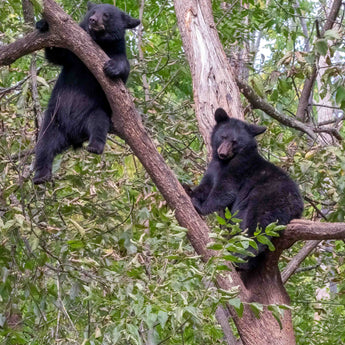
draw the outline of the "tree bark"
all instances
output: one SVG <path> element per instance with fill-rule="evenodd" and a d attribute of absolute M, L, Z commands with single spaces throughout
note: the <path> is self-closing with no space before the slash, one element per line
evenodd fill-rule
<path fill-rule="evenodd" d="M 210 159 L 211 151 L 210 134 L 214 124 L 214 112 L 219 107 L 224 108 L 231 116 L 239 119 L 243 119 L 242 109 L 240 99 L 240 94 L 234 78 L 234 74 L 227 58 L 221 44 L 213 17 L 212 10 L 211 1 L 207 0 L 183 0 L 185 1 L 174 0 L 175 10 L 184 48 L 190 67 L 193 83 L 193 89 L 196 115 L 198 122 L 200 131 L 203 137 Z"/>
<path fill-rule="evenodd" d="M 74 52 L 85 64 L 96 77 L 106 94 L 113 112 L 112 120 L 119 133 L 126 141 L 137 156 L 166 200 L 168 204 L 175 212 L 176 217 L 180 225 L 188 229 L 188 238 L 197 253 L 206 261 L 218 253 L 206 248 L 209 241 L 209 229 L 195 210 L 189 198 L 169 167 L 165 163 L 163 159 L 159 154 L 144 128 L 130 96 L 127 90 L 121 81 L 111 81 L 103 74 L 103 65 L 109 59 L 106 55 L 84 31 L 67 16 L 53 0 L 44 0 L 44 15 L 50 26 L 50 32 L 43 34 L 36 32 L 32 33 L 12 44 L 0 48 L 0 64 L 7 64 L 22 56 L 42 47 L 51 46 L 65 47 Z M 299 238 L 308 239 L 345 238 L 345 224 L 316 223 L 305 221 L 295 221 L 285 229 L 285 234 L 276 242 L 276 252 L 270 252 L 265 263 L 257 270 L 249 274 L 244 272 L 239 274 L 236 270 L 232 270 L 231 275 L 218 275 L 215 283 L 221 288 L 227 290 L 237 286 L 239 291 L 239 297 L 245 305 L 243 317 L 238 317 L 235 310 L 229 307 L 229 311 L 235 322 L 244 345 L 266 345 L 270 344 L 279 345 L 290 345 L 295 344 L 290 311 L 286 309 L 282 322 L 282 329 L 266 306 L 271 304 L 289 304 L 289 298 L 283 286 L 277 264 L 281 252 Z M 248 304 L 252 302 L 262 303 L 265 307 L 259 319 L 255 317 Z"/>

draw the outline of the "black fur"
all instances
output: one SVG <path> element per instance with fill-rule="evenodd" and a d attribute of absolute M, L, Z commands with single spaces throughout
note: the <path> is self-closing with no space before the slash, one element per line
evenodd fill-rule
<path fill-rule="evenodd" d="M 43 183 L 51 179 L 52 164 L 55 156 L 70 147 L 76 148 L 81 147 L 84 141 L 89 141 L 87 151 L 98 154 L 103 152 L 107 134 L 111 127 L 111 111 L 110 106 L 102 89 L 93 75 L 74 53 L 62 48 L 50 47 L 45 49 L 45 55 L 48 61 L 54 64 L 62 66 L 62 70 L 53 90 L 40 131 L 36 148 L 35 175 L 32 181 L 36 184 Z M 110 58 L 104 67 L 105 74 L 110 78 L 121 78 L 125 84 L 128 78 L 130 67 L 126 56 L 125 35 L 125 30 L 136 27 L 140 22 L 110 4 L 98 4 L 88 3 L 88 11 L 80 25 L 105 52 Z M 48 23 L 43 19 L 36 24 L 36 28 L 42 32 L 49 31 Z"/>
<path fill-rule="evenodd" d="M 297 186 L 284 171 L 267 161 L 259 155 L 255 136 L 264 132 L 266 128 L 237 120 L 229 117 L 223 109 L 219 108 L 215 113 L 216 124 L 212 133 L 212 151 L 213 157 L 199 186 L 192 191 L 186 187 L 186 192 L 190 195 L 194 206 L 202 216 L 217 211 L 223 211 L 227 206 L 233 215 L 237 211 L 236 218 L 242 219 L 241 226 L 243 230 L 248 229 L 248 235 L 252 237 L 258 224 L 263 228 L 277 220 L 280 225 L 288 224 L 293 218 L 300 218 L 303 211 L 303 202 Z M 248 270 L 256 267 L 262 258 L 267 246 L 258 242 L 258 250 L 250 249 L 256 256 L 244 264 L 237 264 L 240 269 Z"/>

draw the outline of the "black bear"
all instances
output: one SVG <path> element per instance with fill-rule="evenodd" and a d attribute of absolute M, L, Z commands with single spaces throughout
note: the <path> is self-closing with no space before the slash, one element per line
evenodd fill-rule
<path fill-rule="evenodd" d="M 258 224 L 263 229 L 269 224 L 277 221 L 282 225 L 288 224 L 292 219 L 301 217 L 303 210 L 303 202 L 297 186 L 285 172 L 260 156 L 258 152 L 255 137 L 265 131 L 265 127 L 249 124 L 233 118 L 229 118 L 226 112 L 219 107 L 215 113 L 216 124 L 213 130 L 211 139 L 212 147 L 212 159 L 199 185 L 193 190 L 184 187 L 191 198 L 192 202 L 199 214 L 204 215 L 217 211 L 224 211 L 227 206 L 233 215 L 237 211 L 236 218 L 242 219 L 240 225 L 242 230 L 248 229 L 248 236 L 253 236 Z M 258 266 L 263 257 L 267 246 L 258 242 L 258 250 L 250 249 L 256 256 L 245 263 L 236 264 L 238 268 L 244 270 L 250 270 Z"/>
<path fill-rule="evenodd" d="M 88 141 L 87 151 L 98 154 L 103 152 L 107 134 L 111 127 L 111 108 L 101 87 L 93 75 L 75 54 L 66 49 L 55 47 L 45 48 L 45 56 L 49 62 L 62 66 L 62 70 L 52 92 L 39 134 L 36 146 L 35 174 L 33 180 L 34 184 L 41 184 L 51 179 L 52 165 L 55 156 L 70 147 L 77 148 L 82 146 L 83 142 Z M 130 67 L 126 56 L 125 29 L 135 28 L 141 22 L 109 4 L 96 4 L 88 2 L 88 11 L 80 25 L 104 51 L 110 58 L 103 69 L 108 78 L 121 78 L 124 84 L 128 78 Z M 43 19 L 36 23 L 36 28 L 42 32 L 49 30 L 48 23 Z"/>

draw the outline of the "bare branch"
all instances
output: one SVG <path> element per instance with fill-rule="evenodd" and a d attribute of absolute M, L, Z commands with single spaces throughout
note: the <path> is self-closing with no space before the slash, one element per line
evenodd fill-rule
<path fill-rule="evenodd" d="M 309 101 L 316 78 L 317 74 L 317 68 L 316 64 L 314 64 L 312 72 L 309 78 L 307 78 L 303 87 L 296 114 L 296 118 L 301 121 L 305 121 L 309 106 Z M 327 18 L 323 29 L 320 35 L 323 38 L 325 31 L 330 30 L 333 26 L 338 15 L 342 2 L 341 0 L 334 0 L 329 14 Z"/>
<path fill-rule="evenodd" d="M 287 126 L 298 130 L 305 133 L 313 139 L 316 139 L 316 136 L 311 127 L 307 125 L 300 121 L 281 113 L 266 101 L 259 96 L 257 94 L 248 84 L 241 80 L 237 78 L 236 81 L 241 93 L 245 96 L 250 103 L 254 109 L 259 109 L 263 111 L 267 114 L 281 123 Z"/>
<path fill-rule="evenodd" d="M 300 6 L 299 0 L 295 0 L 295 2 L 293 5 L 293 6 L 295 9 L 296 15 L 297 15 L 299 19 L 301 24 L 302 30 L 304 37 L 304 41 L 305 51 L 308 52 L 310 51 L 310 47 L 309 40 L 308 30 L 305 18 L 302 16 L 298 14 L 297 9 L 301 7 Z"/>
<path fill-rule="evenodd" d="M 316 128 L 312 130 L 316 133 L 326 133 L 331 135 L 335 137 L 338 141 L 342 141 L 342 138 L 339 132 L 336 128 Z"/>
<path fill-rule="evenodd" d="M 318 123 L 319 128 L 321 126 L 322 126 L 334 123 L 337 124 L 344 120 L 345 118 L 345 116 L 343 115 L 339 116 L 339 117 L 335 119 L 322 122 Z"/>
<path fill-rule="evenodd" d="M 145 4 L 145 0 L 141 0 L 141 2 L 139 12 L 139 19 L 141 23 L 138 32 L 138 44 L 139 60 L 142 64 L 144 60 L 144 54 L 142 46 L 143 44 L 143 17 Z M 149 88 L 149 84 L 147 80 L 147 76 L 145 72 L 142 75 L 143 86 L 145 98 L 145 102 L 148 102 L 150 99 Z"/>
<path fill-rule="evenodd" d="M 313 139 L 317 139 L 315 133 L 327 133 L 335 137 L 337 140 L 342 141 L 342 137 L 341 136 L 336 128 L 314 128 L 292 117 L 286 115 L 280 112 L 265 100 L 260 97 L 246 82 L 237 78 L 236 81 L 241 93 L 245 96 L 251 105 L 255 109 L 259 109 L 263 111 L 270 116 L 284 125 L 298 130 L 306 134 Z"/>
<path fill-rule="evenodd" d="M 0 87 L 0 99 L 8 93 L 12 93 L 10 92 L 14 91 L 22 86 L 30 77 L 30 75 L 28 75 L 20 81 L 18 82 L 14 85 L 10 87 L 6 88 L 4 88 Z"/>
<path fill-rule="evenodd" d="M 56 37 L 49 32 L 43 34 L 38 32 L 38 30 L 36 30 L 8 45 L 0 47 L 0 65 L 9 65 L 21 57 L 48 46 L 52 46 Z"/>
<path fill-rule="evenodd" d="M 323 223 L 299 219 L 291 221 L 285 230 L 283 236 L 282 236 L 284 240 L 292 241 L 303 240 L 318 240 L 337 239 L 341 240 L 345 239 L 345 223 L 333 223 L 325 222 Z"/>
<path fill-rule="evenodd" d="M 228 345 L 240 345 L 242 344 L 241 340 L 237 340 L 233 334 L 232 330 L 229 324 L 228 318 L 230 317 L 229 312 L 224 307 L 220 306 L 219 306 L 216 311 L 215 315 L 219 324 L 220 324 L 224 333 L 224 338 Z"/>
<path fill-rule="evenodd" d="M 318 245 L 321 241 L 319 240 L 311 240 L 313 241 L 308 241 L 300 251 L 294 257 L 288 264 L 284 270 L 281 274 L 283 283 L 285 284 L 292 274 L 297 270 L 299 266 L 304 260 Z"/>
<path fill-rule="evenodd" d="M 321 35 L 323 37 L 326 31 L 332 29 L 333 26 L 336 21 L 336 19 L 340 10 L 340 8 L 342 4 L 342 0 L 334 0 L 330 11 L 327 18 L 322 32 Z"/>

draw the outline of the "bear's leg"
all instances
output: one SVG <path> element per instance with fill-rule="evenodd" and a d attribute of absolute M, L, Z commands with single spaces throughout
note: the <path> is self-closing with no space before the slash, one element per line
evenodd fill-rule
<path fill-rule="evenodd" d="M 55 124 L 48 124 L 47 126 L 43 124 L 36 146 L 35 153 L 36 155 L 34 168 L 35 170 L 35 174 L 33 180 L 34 184 L 41 184 L 51 180 L 52 172 L 52 167 L 53 161 L 55 156 L 65 150 L 68 146 L 65 136 L 61 132 Z"/>
<path fill-rule="evenodd" d="M 280 225 L 284 224 L 288 224 L 291 218 L 289 208 L 285 208 L 277 202 L 277 208 L 269 210 L 260 209 L 259 205 L 263 205 L 262 200 L 252 200 L 247 209 L 241 211 L 235 216 L 243 220 L 240 225 L 243 230 L 248 229 L 248 236 L 253 237 L 257 227 L 257 223 L 261 227 L 264 235 L 265 228 L 270 224 L 276 222 Z M 268 248 L 266 244 L 259 242 L 255 237 L 254 239 L 257 245 L 257 250 L 250 246 L 247 250 L 253 255 L 245 255 L 235 254 L 248 262 L 236 264 L 236 265 L 239 270 L 253 270 L 260 266 L 265 259 Z M 273 237 L 265 234 L 266 238 L 271 241 Z"/>
<path fill-rule="evenodd" d="M 110 126 L 110 118 L 108 114 L 102 110 L 98 110 L 90 115 L 87 122 L 86 127 L 89 137 L 89 143 L 87 147 L 87 150 L 92 153 L 98 154 L 102 154 L 105 145 L 107 134 L 109 130 Z"/>

